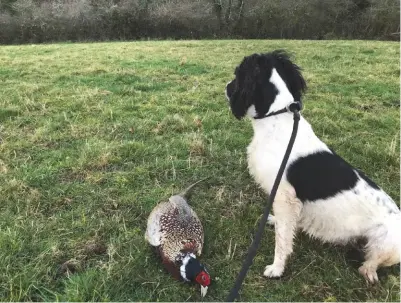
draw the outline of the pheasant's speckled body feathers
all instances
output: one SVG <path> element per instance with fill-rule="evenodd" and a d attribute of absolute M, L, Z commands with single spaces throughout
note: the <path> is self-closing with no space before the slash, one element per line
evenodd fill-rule
<path fill-rule="evenodd" d="M 160 250 L 163 258 L 167 258 L 168 260 L 175 261 L 176 256 L 181 252 L 185 250 L 192 250 L 197 255 L 201 254 L 203 242 L 203 228 L 201 222 L 196 214 L 181 196 L 173 196 L 166 202 L 159 203 L 154 209 L 150 215 L 148 221 L 148 228 L 146 234 L 146 238 L 151 245 L 156 246 L 160 246 Z"/>
<path fill-rule="evenodd" d="M 170 197 L 168 201 L 159 203 L 152 211 L 148 219 L 147 228 L 145 236 L 146 240 L 153 246 L 157 247 L 157 249 L 167 270 L 176 278 L 182 278 L 182 272 L 180 276 L 180 267 L 182 263 L 182 258 L 189 253 L 195 256 L 200 256 L 202 251 L 204 236 L 203 227 L 197 215 L 188 204 L 184 197 L 188 193 L 188 189 L 181 194 Z M 187 188 L 192 188 L 194 184 Z"/>

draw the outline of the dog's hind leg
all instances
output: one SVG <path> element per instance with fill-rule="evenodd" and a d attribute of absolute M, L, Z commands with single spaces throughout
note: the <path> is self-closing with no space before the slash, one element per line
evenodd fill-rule
<path fill-rule="evenodd" d="M 380 267 L 389 266 L 396 264 L 400 262 L 400 253 L 401 245 L 398 233 L 400 229 L 400 216 L 396 215 L 385 222 L 381 224 L 377 225 L 368 232 L 368 242 L 365 247 L 366 252 L 365 261 L 359 269 L 360 274 L 370 283 L 374 283 L 378 282 L 378 278 L 376 270 Z"/>
<path fill-rule="evenodd" d="M 290 198 L 288 192 L 278 191 L 275 201 L 273 205 L 274 210 L 275 238 L 275 252 L 273 264 L 266 266 L 264 273 L 264 276 L 271 278 L 279 277 L 283 274 L 288 256 L 293 252 L 293 240 L 296 228 L 298 217 L 302 207 L 302 203 L 293 196 Z"/>
<path fill-rule="evenodd" d="M 373 284 L 379 281 L 378 277 L 377 272 L 378 267 L 383 266 L 389 266 L 394 264 L 397 262 L 393 262 L 389 261 L 394 257 L 394 251 L 387 251 L 380 249 L 369 249 L 367 252 L 365 261 L 361 267 L 359 267 L 359 272 L 366 280 L 368 282 Z"/>
<path fill-rule="evenodd" d="M 365 261 L 361 267 L 359 267 L 359 272 L 366 280 L 367 281 L 373 284 L 379 281 L 378 278 L 377 272 L 376 271 L 378 267 L 378 260 L 377 258 L 373 258 Z"/>

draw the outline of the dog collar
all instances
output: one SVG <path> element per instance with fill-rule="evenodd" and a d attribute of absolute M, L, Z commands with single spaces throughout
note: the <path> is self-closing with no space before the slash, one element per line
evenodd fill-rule
<path fill-rule="evenodd" d="M 303 107 L 302 108 L 302 103 L 299 101 L 295 101 L 291 103 L 284 108 L 280 110 L 272 112 L 264 116 L 260 117 L 254 117 L 254 119 L 263 119 L 272 116 L 278 115 L 284 113 L 290 112 L 294 113 L 294 111 L 301 111 Z"/>

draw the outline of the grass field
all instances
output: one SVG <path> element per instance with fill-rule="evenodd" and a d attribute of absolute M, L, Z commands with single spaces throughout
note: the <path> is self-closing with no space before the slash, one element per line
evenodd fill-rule
<path fill-rule="evenodd" d="M 203 259 L 214 279 L 205 301 L 224 300 L 239 270 L 267 198 L 248 174 L 245 151 L 253 133 L 249 121 L 238 121 L 230 114 L 224 95 L 224 86 L 231 78 L 235 67 L 245 55 L 282 48 L 294 53 L 294 59 L 303 69 L 309 88 L 305 98 L 304 114 L 319 136 L 347 160 L 363 170 L 399 202 L 399 73 L 399 43 L 356 41 L 165 41 L 147 42 L 0 46 L 0 301 L 89 301 L 195 301 L 201 299 L 199 289 L 171 280 L 144 239 L 147 216 L 156 203 L 201 178 L 211 176 L 211 180 L 195 189 L 190 202 L 204 224 L 206 236 Z M 346 248 L 323 244 L 302 234 L 297 236 L 295 249 L 283 278 L 269 281 L 262 277 L 264 266 L 272 262 L 274 249 L 274 231 L 268 227 L 258 254 L 243 286 L 240 299 L 245 301 L 400 301 L 400 272 L 397 266 L 379 270 L 380 285 L 368 286 L 357 271 L 359 264 Z"/>

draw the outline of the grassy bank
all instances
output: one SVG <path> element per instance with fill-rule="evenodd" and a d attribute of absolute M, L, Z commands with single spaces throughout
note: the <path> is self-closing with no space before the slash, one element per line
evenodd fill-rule
<path fill-rule="evenodd" d="M 0 46 L 0 297 L 1 301 L 50 300 L 73 301 L 188 301 L 200 300 L 199 290 L 171 279 L 144 240 L 147 216 L 156 203 L 202 177 L 212 176 L 212 180 L 194 190 L 191 203 L 204 224 L 206 237 L 203 259 L 215 280 L 205 300 L 210 301 L 224 300 L 238 272 L 267 198 L 248 174 L 245 150 L 253 134 L 249 121 L 238 121 L 230 114 L 224 95 L 224 86 L 231 78 L 235 67 L 245 55 L 282 48 L 294 53 L 294 59 L 303 69 L 309 88 L 305 98 L 304 115 L 321 138 L 352 164 L 363 170 L 399 202 L 399 43 L 355 41 L 252 41 L 149 42 Z M 347 248 L 328 245 L 299 234 L 284 277 L 279 280 L 267 280 L 262 277 L 264 266 L 273 262 L 274 232 L 267 227 L 264 240 L 243 287 L 241 301 L 399 301 L 400 280 L 398 267 L 379 270 L 380 285 L 368 286 L 356 270 L 359 264 L 350 257 Z"/>

